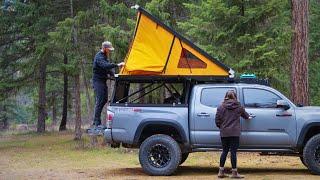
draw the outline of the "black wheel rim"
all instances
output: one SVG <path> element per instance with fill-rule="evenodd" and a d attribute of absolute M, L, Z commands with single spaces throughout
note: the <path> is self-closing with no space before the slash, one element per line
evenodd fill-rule
<path fill-rule="evenodd" d="M 315 152 L 315 160 L 320 166 L 320 145 L 316 147 Z"/>
<path fill-rule="evenodd" d="M 168 147 L 162 144 L 156 144 L 151 147 L 148 152 L 148 160 L 151 165 L 157 168 L 162 168 L 167 166 L 171 159 L 170 153 Z"/>

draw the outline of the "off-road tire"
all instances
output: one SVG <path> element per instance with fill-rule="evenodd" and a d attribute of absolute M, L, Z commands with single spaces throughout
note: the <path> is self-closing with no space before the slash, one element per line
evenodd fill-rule
<path fill-rule="evenodd" d="M 181 157 L 181 161 L 180 161 L 179 165 L 183 164 L 187 159 L 189 155 L 189 153 L 182 153 Z"/>
<path fill-rule="evenodd" d="M 151 136 L 143 141 L 140 147 L 139 154 L 139 160 L 144 172 L 150 175 L 159 176 L 167 176 L 172 174 L 175 172 L 181 161 L 181 150 L 177 142 L 170 136 L 161 134 Z M 161 166 L 161 162 L 166 162 L 165 164 Z M 154 159 L 161 159 L 158 161 Z"/>
<path fill-rule="evenodd" d="M 320 175 L 320 134 L 313 136 L 306 144 L 303 151 L 303 158 L 308 168 L 311 172 L 313 174 Z M 318 163 L 317 161 L 316 159 L 318 159 Z"/>

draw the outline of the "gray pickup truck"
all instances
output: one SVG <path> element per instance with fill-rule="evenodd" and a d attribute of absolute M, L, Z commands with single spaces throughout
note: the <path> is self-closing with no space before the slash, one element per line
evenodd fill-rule
<path fill-rule="evenodd" d="M 215 124 L 215 115 L 217 107 L 223 100 L 226 91 L 233 90 L 237 91 L 238 99 L 252 118 L 251 120 L 240 119 L 242 131 L 240 139 L 240 151 L 249 152 L 259 152 L 265 155 L 284 155 L 300 157 L 303 164 L 314 174 L 320 174 L 320 107 L 304 107 L 296 105 L 278 91 L 268 86 L 258 84 L 238 83 L 223 83 L 219 82 L 203 83 L 182 80 L 164 81 L 154 79 L 149 82 L 142 82 L 138 80 L 129 80 L 118 78 L 115 83 L 115 89 L 107 113 L 107 128 L 104 133 L 105 140 L 115 147 L 121 146 L 128 148 L 139 148 L 139 161 L 144 171 L 151 175 L 171 175 L 187 158 L 189 153 L 195 152 L 216 151 L 221 149 L 219 130 Z"/>

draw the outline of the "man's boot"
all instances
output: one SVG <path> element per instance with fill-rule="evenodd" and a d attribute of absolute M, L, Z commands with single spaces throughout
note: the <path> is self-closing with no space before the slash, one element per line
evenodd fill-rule
<path fill-rule="evenodd" d="M 224 168 L 223 167 L 219 167 L 218 178 L 222 178 L 227 177 L 224 172 Z"/>
<path fill-rule="evenodd" d="M 240 175 L 237 170 L 238 169 L 232 169 L 232 173 L 231 178 L 235 178 L 239 179 L 240 178 L 244 178 L 244 176 Z"/>

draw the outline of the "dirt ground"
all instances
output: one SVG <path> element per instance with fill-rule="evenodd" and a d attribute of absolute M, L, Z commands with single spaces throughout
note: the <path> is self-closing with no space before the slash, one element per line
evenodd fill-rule
<path fill-rule="evenodd" d="M 139 164 L 137 150 L 125 149 L 115 149 L 101 145 L 97 147 L 91 147 L 88 137 L 84 137 L 84 140 L 76 142 L 72 140 L 72 134 L 68 133 L 50 133 L 43 135 L 39 135 L 31 133 L 17 135 L 7 134 L 0 134 L 0 179 L 101 179 L 155 179 L 217 179 L 216 175 L 218 170 L 219 152 L 197 153 L 191 154 L 185 163 L 178 169 L 174 175 L 167 177 L 154 177 L 144 174 Z M 261 156 L 256 153 L 239 153 L 238 161 L 239 171 L 249 179 L 261 179 L 265 180 L 272 179 L 320 179 L 320 176 L 311 175 L 305 166 L 303 166 L 298 157 Z M 229 158 L 226 167 L 230 167 L 230 162 Z M 100 139 L 98 144 L 102 144 L 102 139 Z"/>

